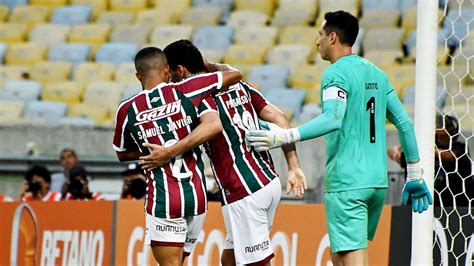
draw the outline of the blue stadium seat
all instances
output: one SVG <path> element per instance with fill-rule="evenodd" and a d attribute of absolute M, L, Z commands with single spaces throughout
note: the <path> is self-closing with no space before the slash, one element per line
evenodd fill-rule
<path fill-rule="evenodd" d="M 78 25 L 80 24 L 84 24 L 88 22 L 92 14 L 92 8 L 87 5 L 71 5 L 69 6 L 59 7 L 55 9 L 52 15 L 51 19 L 51 23 L 58 24 L 66 24 L 72 26 Z"/>
<path fill-rule="evenodd" d="M 267 100 L 281 109 L 285 113 L 290 117 L 293 117 L 293 121 L 298 120 L 298 116 L 301 112 L 306 93 L 306 91 L 302 89 L 297 89 L 293 88 L 291 89 L 282 87 L 284 88 L 273 88 L 269 90 L 263 92 Z"/>
<path fill-rule="evenodd" d="M 98 62 L 108 62 L 117 65 L 121 63 L 129 62 L 133 62 L 135 56 L 138 50 L 137 45 L 128 43 L 116 43 L 110 42 L 112 43 L 107 43 L 101 46 L 98 50 L 95 56 L 95 60 Z"/>
<path fill-rule="evenodd" d="M 362 10 L 381 10 L 379 9 L 388 10 L 399 10 L 400 8 L 400 0 L 363 0 L 362 3 Z"/>
<path fill-rule="evenodd" d="M 233 0 L 193 0 L 192 3 L 193 6 L 201 7 L 205 7 L 209 6 L 214 7 L 219 7 L 222 11 L 223 16 L 222 17 L 222 22 L 225 22 L 229 16 L 232 8 Z"/>
<path fill-rule="evenodd" d="M 271 90 L 277 87 L 286 87 L 288 79 L 289 73 L 289 69 L 287 66 L 276 64 L 268 64 L 264 65 L 257 65 L 252 68 L 249 75 L 248 80 L 250 83 L 254 83 L 258 85 L 263 91 L 267 90 Z"/>
<path fill-rule="evenodd" d="M 125 89 L 122 95 L 122 100 L 128 99 L 137 94 L 141 92 L 142 90 L 143 89 L 137 86 L 132 86 Z"/>
<path fill-rule="evenodd" d="M 232 27 L 226 26 L 205 26 L 200 28 L 194 33 L 192 41 L 197 47 L 201 49 L 213 49 L 218 50 L 224 52 L 228 49 L 232 41 L 234 31 Z"/>
<path fill-rule="evenodd" d="M 49 49 L 48 60 L 51 61 L 66 61 L 76 65 L 82 62 L 87 61 L 91 50 L 91 46 L 87 44 L 75 43 L 61 43 L 53 46 Z"/>
<path fill-rule="evenodd" d="M 94 120 L 88 118 L 76 117 L 63 117 L 65 118 L 61 118 L 58 122 L 58 124 L 62 125 L 71 126 L 95 126 L 96 124 Z"/>
<path fill-rule="evenodd" d="M 24 112 L 24 118 L 34 118 L 43 119 L 48 122 L 55 123 L 66 115 L 67 103 L 47 101 L 33 101 L 28 104 Z"/>
<path fill-rule="evenodd" d="M 2 5 L 6 5 L 9 9 L 10 11 L 14 9 L 16 7 L 22 5 L 26 5 L 28 4 L 28 0 L 0 0 L 0 4 Z"/>
<path fill-rule="evenodd" d="M 41 83 L 37 81 L 15 80 L 9 80 L 4 83 L 4 89 L 0 93 L 0 99 L 11 100 L 20 100 L 26 102 L 37 100 L 41 92 L 42 87 Z"/>
<path fill-rule="evenodd" d="M 3 64 L 5 55 L 6 53 L 7 48 L 7 44 L 2 42 L 0 42 L 0 64 Z"/>

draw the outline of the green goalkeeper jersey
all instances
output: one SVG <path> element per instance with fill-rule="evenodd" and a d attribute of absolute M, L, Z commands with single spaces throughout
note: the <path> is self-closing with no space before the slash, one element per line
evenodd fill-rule
<path fill-rule="evenodd" d="M 325 184 L 325 191 L 330 192 L 344 191 L 365 188 L 387 188 L 387 157 L 385 124 L 387 113 L 387 95 L 393 93 L 393 89 L 385 73 L 367 60 L 356 55 L 349 55 L 339 59 L 325 70 L 321 83 L 321 96 L 324 109 L 324 99 L 329 92 L 334 92 L 336 88 L 342 89 L 347 94 L 341 96 L 347 98 L 347 105 L 341 128 L 325 135 L 326 149 L 327 154 Z"/>

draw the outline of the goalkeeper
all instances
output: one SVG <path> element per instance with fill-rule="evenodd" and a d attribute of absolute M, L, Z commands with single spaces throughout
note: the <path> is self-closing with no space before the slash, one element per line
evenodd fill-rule
<path fill-rule="evenodd" d="M 404 205 L 411 198 L 413 211 L 421 213 L 432 204 L 432 198 L 423 178 L 413 126 L 411 121 L 383 71 L 365 59 L 353 54 L 351 48 L 355 41 L 359 30 L 357 18 L 343 11 L 325 13 L 324 21 L 319 32 L 320 36 L 317 42 L 322 59 L 332 62 L 325 70 L 321 82 L 322 114 L 310 121 L 296 128 L 282 129 L 272 124 L 267 124 L 268 131 L 256 130 L 248 132 L 245 138 L 256 151 L 263 151 L 299 141 L 325 136 L 327 158 L 326 167 L 324 202 L 331 247 L 331 257 L 334 265 L 368 265 L 367 250 L 367 240 L 373 239 L 382 210 L 387 190 L 387 163 L 385 122 L 386 118 L 397 127 L 400 139 L 408 164 L 408 178 L 403 190 L 402 201 Z"/>

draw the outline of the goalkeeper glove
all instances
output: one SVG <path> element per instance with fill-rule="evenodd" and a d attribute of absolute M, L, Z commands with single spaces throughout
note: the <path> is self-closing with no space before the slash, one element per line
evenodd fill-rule
<path fill-rule="evenodd" d="M 300 138 L 300 134 L 296 128 L 286 129 L 281 128 L 275 124 L 268 122 L 262 121 L 258 121 L 261 128 L 266 130 L 251 130 L 247 133 L 245 138 L 247 145 L 251 146 L 258 152 L 265 151 L 298 141 Z"/>
<path fill-rule="evenodd" d="M 422 170 L 421 165 L 418 161 L 417 163 L 407 163 L 407 180 L 403 188 L 402 193 L 402 204 L 407 206 L 408 199 L 411 198 L 412 204 L 412 208 L 413 212 L 421 213 L 426 210 L 432 203 L 432 196 L 430 192 L 427 187 L 426 183 L 422 176 L 423 171 Z"/>

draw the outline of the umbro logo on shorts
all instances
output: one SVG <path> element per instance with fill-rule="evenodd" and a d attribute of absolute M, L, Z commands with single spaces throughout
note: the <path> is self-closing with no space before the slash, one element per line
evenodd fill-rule
<path fill-rule="evenodd" d="M 168 117 L 175 114 L 179 113 L 181 109 L 181 100 L 179 100 L 174 102 L 164 105 L 151 109 L 140 112 L 136 115 L 136 121 L 135 126 L 149 122 L 155 121 L 164 118 Z"/>

